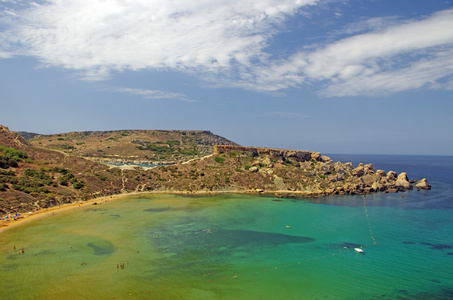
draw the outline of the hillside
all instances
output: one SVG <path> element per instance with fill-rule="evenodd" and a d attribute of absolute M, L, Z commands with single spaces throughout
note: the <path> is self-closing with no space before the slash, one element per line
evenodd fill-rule
<path fill-rule="evenodd" d="M 396 192 L 412 189 L 414 181 L 409 180 L 406 173 L 397 174 L 391 171 L 375 170 L 371 164 L 354 166 L 350 163 L 333 162 L 329 157 L 323 156 L 319 152 L 237 146 L 232 142 L 207 132 L 164 131 L 123 131 L 69 134 L 36 137 L 30 142 L 2 125 L 0 131 L 0 216 L 36 210 L 66 203 L 71 203 L 105 196 L 135 192 L 208 193 L 228 192 L 253 193 L 270 193 L 283 197 L 316 197 L 329 195 L 364 194 L 376 192 Z M 141 153 L 156 155 L 148 146 L 143 150 L 138 147 L 148 144 L 156 145 L 166 138 L 167 144 L 166 160 L 183 161 L 182 163 L 148 169 L 138 167 L 126 169 L 107 165 L 91 160 L 95 158 L 109 159 L 110 156 L 122 159 L 133 156 L 137 160 L 142 159 Z M 419 189 L 429 189 L 430 185 L 423 178 L 414 186 Z M 130 155 L 126 152 L 114 153 L 131 148 L 135 155 Z M 62 144 L 77 145 L 72 148 L 54 146 Z M 183 152 L 191 148 L 199 152 L 187 154 Z M 35 147 L 33 143 L 42 147 L 57 148 L 53 150 Z M 211 145 L 220 141 L 231 145 Z M 144 142 L 137 144 L 136 140 L 140 136 Z M 94 153 L 94 144 L 99 147 Z"/>
<path fill-rule="evenodd" d="M 181 163 L 188 160 L 205 156 L 212 153 L 213 145 L 238 145 L 231 141 L 207 131 L 158 130 L 122 130 L 120 131 L 104 131 L 74 132 L 51 135 L 36 135 L 24 133 L 19 133 L 23 136 L 32 137 L 29 140 L 30 144 L 36 147 L 61 151 L 73 155 L 97 161 L 107 162 L 128 163 L 162 164 Z"/>

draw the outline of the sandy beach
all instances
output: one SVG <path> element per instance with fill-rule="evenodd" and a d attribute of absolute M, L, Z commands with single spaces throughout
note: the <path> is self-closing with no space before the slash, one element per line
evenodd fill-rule
<path fill-rule="evenodd" d="M 0 233 L 8 229 L 22 225 L 22 224 L 63 212 L 76 209 L 90 205 L 94 205 L 95 202 L 98 205 L 127 196 L 135 194 L 133 193 L 129 194 L 115 195 L 97 198 L 86 201 L 82 201 L 78 202 L 65 204 L 44 209 L 41 209 L 31 214 L 27 213 L 22 213 L 20 218 L 13 220 L 6 221 L 2 220 L 0 224 Z"/>
<path fill-rule="evenodd" d="M 230 193 L 237 194 L 253 194 L 272 195 L 278 197 L 314 197 L 318 196 L 317 193 L 310 193 L 299 191 L 268 191 L 259 189 L 257 190 L 239 190 L 211 191 L 158 191 L 136 192 L 107 196 L 89 200 L 70 203 L 39 210 L 31 214 L 27 213 L 22 213 L 21 218 L 13 219 L 8 221 L 2 220 L 0 224 L 0 233 L 10 228 L 16 227 L 22 224 L 46 217 L 59 213 L 80 208 L 89 205 L 100 205 L 107 202 L 134 195 L 151 194 L 168 194 L 191 195 L 205 195 L 226 194 Z"/>

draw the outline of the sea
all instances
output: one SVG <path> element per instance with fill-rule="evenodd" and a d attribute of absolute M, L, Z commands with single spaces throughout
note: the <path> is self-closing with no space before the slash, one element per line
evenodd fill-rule
<path fill-rule="evenodd" d="M 418 180 L 425 177 L 432 186 L 431 190 L 364 195 L 293 199 L 235 194 L 224 194 L 213 196 L 187 196 L 167 194 L 130 195 L 113 201 L 83 207 L 26 223 L 0 233 L 0 299 L 453 299 L 453 156 L 343 155 L 330 154 L 333 161 L 373 163 L 375 169 L 408 173 L 409 179 Z"/>

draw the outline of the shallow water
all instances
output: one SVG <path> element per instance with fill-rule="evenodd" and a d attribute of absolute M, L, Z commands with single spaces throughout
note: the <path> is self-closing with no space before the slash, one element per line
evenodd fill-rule
<path fill-rule="evenodd" d="M 434 189 L 430 191 L 412 191 L 404 193 L 310 199 L 280 199 L 269 197 L 234 195 L 187 197 L 172 195 L 153 195 L 129 197 L 100 205 L 81 208 L 75 211 L 61 213 L 7 230 L 0 235 L 0 299 L 159 299 L 447 299 L 453 297 L 453 220 L 450 206 L 453 188 L 448 182 L 432 182 Z M 355 253 L 353 247 L 362 247 L 364 254 Z M 124 268 L 118 267 L 124 261 Z"/>

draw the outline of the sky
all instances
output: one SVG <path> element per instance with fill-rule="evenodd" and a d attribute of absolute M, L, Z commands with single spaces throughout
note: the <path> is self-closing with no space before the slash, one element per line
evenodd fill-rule
<path fill-rule="evenodd" d="M 242 145 L 315 151 L 323 153 L 370 154 L 453 155 L 453 0 L 119 0 L 0 0 L 0 123 L 11 130 L 50 134 L 77 131 L 143 129 L 209 130 Z"/>

